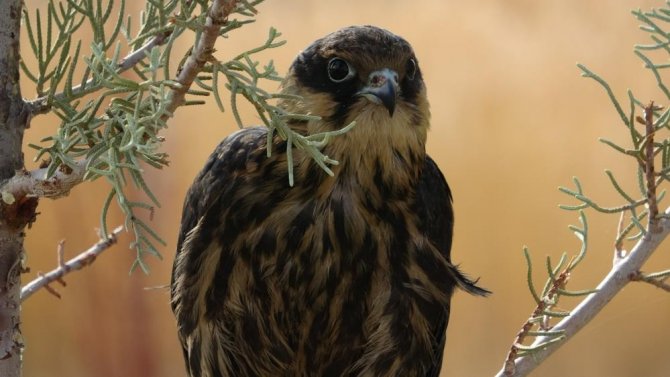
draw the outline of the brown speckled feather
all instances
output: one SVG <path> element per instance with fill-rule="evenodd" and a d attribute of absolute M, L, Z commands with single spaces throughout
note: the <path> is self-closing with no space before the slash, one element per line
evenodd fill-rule
<path fill-rule="evenodd" d="M 187 193 L 172 278 L 172 303 L 190 377 L 243 376 L 435 376 L 439 374 L 452 293 L 456 285 L 476 294 L 486 293 L 456 270 L 450 259 L 453 216 L 449 187 L 433 160 L 424 153 L 429 114 L 421 73 L 406 74 L 407 61 L 415 57 L 406 41 L 384 30 L 372 27 L 352 27 L 318 40 L 297 58 L 284 84 L 284 92 L 303 96 L 304 101 L 282 103 L 286 109 L 320 115 L 323 120 L 293 125 L 305 132 L 318 132 L 340 128 L 355 120 L 357 124 L 350 132 L 332 139 L 323 152 L 340 161 L 330 177 L 299 150 L 294 152 L 295 187 L 288 187 L 285 143 L 275 135 L 272 157 L 266 155 L 267 129 L 250 127 L 232 134 L 219 145 Z M 371 74 L 382 67 L 398 73 L 399 98 L 393 116 L 385 108 L 355 95 Z M 323 71 L 333 55 L 348 61 L 358 75 L 343 85 L 332 85 Z"/>

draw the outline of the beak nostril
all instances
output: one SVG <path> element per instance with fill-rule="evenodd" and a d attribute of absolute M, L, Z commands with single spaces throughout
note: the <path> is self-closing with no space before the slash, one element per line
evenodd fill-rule
<path fill-rule="evenodd" d="M 399 93 L 398 74 L 391 69 L 385 68 L 371 73 L 368 77 L 367 85 L 356 94 L 366 98 L 376 104 L 383 105 L 388 111 L 390 116 L 393 116 L 396 103 Z"/>
<path fill-rule="evenodd" d="M 375 86 L 379 86 L 383 84 L 385 81 L 385 77 L 380 75 L 374 75 L 371 79 L 371 84 Z"/>

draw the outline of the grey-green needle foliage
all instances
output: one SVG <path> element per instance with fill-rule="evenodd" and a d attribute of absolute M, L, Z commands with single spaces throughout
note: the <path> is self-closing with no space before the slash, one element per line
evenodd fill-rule
<path fill-rule="evenodd" d="M 547 279 L 543 290 L 539 292 L 533 286 L 531 257 L 524 248 L 528 267 L 528 285 L 535 301 L 546 309 L 530 320 L 535 330 L 528 331 L 527 336 L 540 336 L 543 341 L 538 347 L 520 347 L 519 357 L 533 352 L 563 338 L 562 332 L 551 332 L 552 320 L 570 315 L 568 310 L 552 310 L 562 296 L 579 296 L 591 294 L 594 290 L 570 291 L 563 286 L 554 291 L 549 292 L 561 273 L 571 273 L 586 254 L 588 235 L 587 218 L 584 211 L 591 209 L 604 214 L 614 214 L 622 218 L 615 244 L 618 248 L 623 248 L 626 242 L 637 241 L 647 233 L 649 211 L 648 202 L 649 184 L 645 174 L 645 152 L 649 142 L 653 142 L 654 163 L 657 167 L 654 180 L 657 204 L 662 202 L 665 192 L 663 187 L 670 179 L 670 109 L 667 105 L 670 100 L 670 91 L 666 85 L 665 78 L 670 70 L 670 31 L 670 0 L 661 8 L 648 11 L 636 10 L 631 13 L 642 23 L 640 29 L 645 32 L 652 41 L 648 44 L 635 45 L 634 52 L 654 78 L 660 91 L 659 98 L 640 100 L 628 89 L 626 105 L 621 103 L 606 80 L 583 65 L 577 64 L 583 76 L 595 80 L 606 92 L 629 135 L 629 142 L 622 145 L 601 137 L 601 142 L 634 161 L 637 168 L 637 180 L 636 189 L 631 191 L 624 189 L 611 170 L 604 170 L 611 187 L 621 196 L 621 203 L 613 206 L 604 206 L 588 195 L 577 177 L 573 178 L 574 188 L 560 187 L 560 191 L 575 199 L 578 203 L 560 206 L 563 210 L 578 211 L 581 226 L 569 226 L 582 243 L 580 250 L 570 259 L 565 252 L 555 266 L 549 257 L 546 261 Z M 655 109 L 653 127 L 653 140 L 648 137 L 642 113 L 649 100 L 666 107 Z M 667 278 L 670 274 L 670 270 L 647 275 L 656 279 Z M 660 216 L 665 216 L 661 210 Z"/>
<path fill-rule="evenodd" d="M 103 235 L 108 234 L 107 213 L 114 200 L 126 216 L 125 226 L 134 232 L 137 257 L 134 265 L 149 270 L 143 258 L 147 253 L 160 257 L 157 246 L 165 243 L 144 219 L 160 204 L 142 175 L 147 166 L 159 169 L 168 164 L 168 156 L 161 151 L 162 140 L 160 133 L 171 115 L 166 107 L 170 100 L 172 88 L 181 88 L 175 79 L 189 54 L 172 63 L 174 42 L 179 38 L 191 34 L 198 41 L 202 32 L 210 2 L 206 0 L 147 0 L 138 22 L 127 14 L 127 2 L 123 0 L 49 0 L 46 10 L 25 10 L 23 16 L 24 29 L 28 35 L 30 49 L 24 49 L 24 53 L 33 53 L 37 62 L 36 69 L 21 63 L 24 74 L 34 82 L 38 97 L 30 103 L 40 113 L 54 112 L 61 120 L 57 133 L 32 146 L 37 152 L 35 158 L 48 161 L 48 176 L 85 165 L 85 181 L 103 177 L 109 184 L 110 191 L 102 206 L 100 223 Z M 307 114 L 288 114 L 276 105 L 281 95 L 267 92 L 258 86 L 265 81 L 282 81 L 271 61 L 263 65 L 254 59 L 255 54 L 282 45 L 278 31 L 271 29 L 265 42 L 230 59 L 208 61 L 190 89 L 184 105 L 203 104 L 202 96 L 212 95 L 220 109 L 224 110 L 222 86 L 230 92 L 230 108 L 239 124 L 243 123 L 238 112 L 238 97 L 242 96 L 253 105 L 262 121 L 271 129 L 270 135 L 276 132 L 294 146 L 303 149 L 329 173 L 328 165 L 337 163 L 321 153 L 320 148 L 334 134 L 300 135 L 291 130 L 287 124 L 290 120 L 314 117 Z M 228 37 L 245 25 L 253 22 L 257 11 L 255 7 L 264 0 L 241 0 L 220 33 L 220 37 Z M 145 200 L 134 200 L 127 195 L 130 182 L 145 194 Z M 84 46 L 80 39 L 83 32 L 92 35 L 92 43 Z M 292 184 L 292 171 L 288 177 Z"/>

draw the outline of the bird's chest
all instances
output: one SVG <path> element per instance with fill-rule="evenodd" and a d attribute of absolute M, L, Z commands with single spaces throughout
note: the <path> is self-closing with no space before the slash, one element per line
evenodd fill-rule
<path fill-rule="evenodd" d="M 264 310 L 281 313 L 287 325 L 299 324 L 304 328 L 295 330 L 309 337 L 310 327 L 329 328 L 325 323 L 346 321 L 332 314 L 345 311 L 352 320 L 344 327 L 350 327 L 347 331 L 363 332 L 361 327 L 376 303 L 385 300 L 394 285 L 407 285 L 411 279 L 411 255 L 415 246 L 421 244 L 423 237 L 418 231 L 410 203 L 407 199 L 375 200 L 379 193 L 369 192 L 359 186 L 351 189 L 347 186 L 332 188 L 327 196 L 314 193 L 300 193 L 299 189 L 270 211 L 271 215 L 251 230 L 246 239 L 257 243 L 247 248 L 249 268 L 241 272 L 252 276 L 231 280 L 231 284 L 256 282 L 247 288 L 254 292 L 265 290 Z M 262 234 L 276 235 L 271 248 L 266 246 Z M 314 320 L 325 322 L 316 327 Z"/>
<path fill-rule="evenodd" d="M 373 338 L 377 342 L 398 342 L 379 327 L 381 323 L 396 324 L 404 329 L 413 320 L 410 313 L 419 311 L 411 308 L 415 295 L 410 289 L 423 277 L 416 274 L 417 269 L 414 260 L 417 251 L 425 242 L 417 227 L 417 221 L 408 200 L 374 200 L 374 194 L 359 190 L 355 191 L 339 189 L 326 196 L 309 195 L 302 198 L 291 197 L 276 206 L 269 217 L 260 223 L 248 236 L 249 240 L 262 240 L 255 233 L 262 232 L 276 235 L 273 247 L 269 248 L 260 243 L 249 248 L 248 267 L 243 269 L 233 269 L 232 274 L 245 274 L 231 278 L 231 283 L 246 286 L 240 294 L 239 307 L 252 312 L 267 313 L 266 321 L 280 332 L 266 335 L 269 339 L 280 339 L 291 351 L 306 358 L 295 361 L 296 367 L 309 369 L 309 362 L 337 359 L 338 352 L 355 359 L 362 357 Z M 429 295 L 427 282 L 418 289 L 424 296 Z M 424 328 L 409 333 L 419 334 L 433 330 Z M 442 306 L 436 300 L 428 300 L 434 302 L 437 312 Z M 229 302 L 230 307 L 237 307 L 237 302 Z"/>
<path fill-rule="evenodd" d="M 420 243 L 421 236 L 416 230 L 415 219 L 406 201 L 388 201 L 376 206 L 368 202 L 364 191 L 337 190 L 331 195 L 320 198 L 310 196 L 305 200 L 290 200 L 277 206 L 272 215 L 259 227 L 277 235 L 274 251 L 257 260 L 263 270 L 297 301 L 293 301 L 306 307 L 326 305 L 328 301 L 352 294 L 352 289 L 368 293 L 374 286 L 388 281 L 393 270 L 402 269 L 411 251 L 411 245 Z"/>
<path fill-rule="evenodd" d="M 338 181 L 330 187 L 294 187 L 282 195 L 270 194 L 265 198 L 248 196 L 255 203 L 267 203 L 266 207 L 254 207 L 268 216 L 244 217 L 255 219 L 253 223 L 235 223 L 234 212 L 223 221 L 237 230 L 234 238 L 221 237 L 218 264 L 225 272 L 214 276 L 222 290 L 209 292 L 211 317 L 230 334 L 232 344 L 249 346 L 249 350 L 268 349 L 272 358 L 291 364 L 288 370 L 301 371 L 316 370 L 317 365 L 358 365 L 373 348 L 387 349 L 389 344 L 412 343 L 414 338 L 426 340 L 433 329 L 426 313 L 443 314 L 444 303 L 437 298 L 441 293 L 432 284 L 417 263 L 417 257 L 435 251 L 419 229 L 416 212 L 412 207 L 413 196 L 411 190 L 395 191 L 379 177 L 374 188 L 365 189 L 371 185 L 355 185 L 350 181 Z M 264 194 L 262 190 L 257 190 L 256 195 Z"/>

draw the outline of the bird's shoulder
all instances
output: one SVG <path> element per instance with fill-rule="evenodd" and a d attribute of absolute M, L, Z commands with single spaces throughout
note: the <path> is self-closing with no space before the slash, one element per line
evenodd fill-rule
<path fill-rule="evenodd" d="M 231 174 L 237 171 L 247 169 L 249 163 L 252 163 L 265 156 L 265 151 L 267 144 L 267 140 L 268 128 L 259 126 L 246 128 L 241 129 L 231 134 L 221 141 L 212 153 L 200 173 L 195 179 L 196 183 L 200 181 L 206 181 L 222 174 Z"/>
<path fill-rule="evenodd" d="M 252 127 L 239 130 L 231 134 L 221 141 L 209 157 L 203 168 L 195 178 L 187 193 L 183 208 L 181 230 L 177 246 L 181 247 L 187 232 L 195 226 L 200 218 L 207 210 L 210 205 L 217 202 L 218 197 L 224 192 L 227 185 L 234 184 L 239 176 L 259 165 L 266 159 L 267 141 L 268 131 L 266 127 Z"/>

